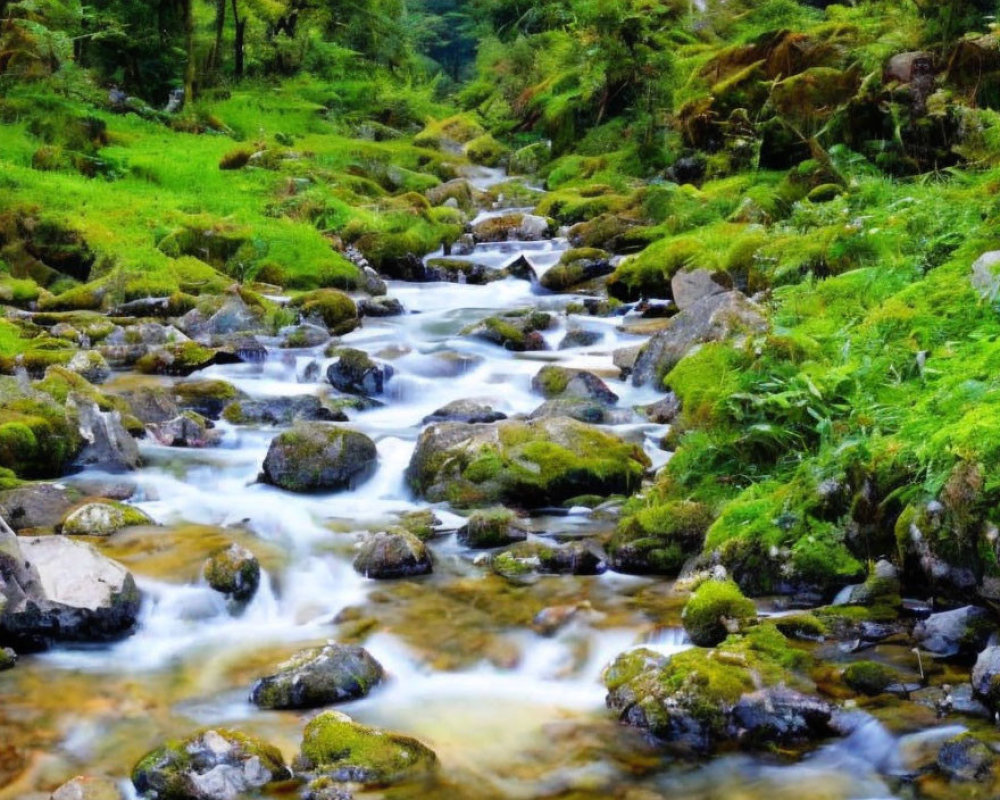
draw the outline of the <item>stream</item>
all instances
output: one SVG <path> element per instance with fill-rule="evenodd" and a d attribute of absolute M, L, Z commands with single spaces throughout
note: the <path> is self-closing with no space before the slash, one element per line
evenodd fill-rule
<path fill-rule="evenodd" d="M 249 685 L 297 650 L 332 639 L 362 642 L 389 675 L 369 696 L 337 707 L 359 721 L 415 736 L 433 748 L 441 762 L 440 790 L 407 795 L 403 788 L 361 796 L 486 798 L 595 797 L 769 800 L 867 800 L 895 797 L 896 780 L 928 737 L 955 735 L 952 727 L 897 739 L 873 719 L 793 765 L 767 756 L 728 755 L 708 762 L 675 762 L 605 710 L 601 669 L 620 652 L 641 644 L 669 655 L 689 646 L 679 625 L 680 605 L 667 581 L 619 575 L 541 577 L 527 585 L 511 585 L 482 566 L 482 553 L 459 546 L 451 532 L 430 541 L 435 572 L 422 578 L 385 582 L 362 578 L 350 564 L 363 533 L 393 524 L 401 514 L 428 508 L 407 490 L 403 475 L 426 415 L 454 400 L 479 397 L 509 416 L 529 413 L 542 402 L 529 383 L 541 365 L 552 363 L 594 371 L 610 383 L 623 410 L 658 399 L 657 393 L 618 380 L 611 353 L 645 338 L 622 330 L 635 316 L 600 318 L 561 312 L 579 296 L 537 294 L 530 282 L 512 277 L 486 285 L 389 283 L 389 294 L 405 306 L 403 316 L 369 319 L 342 342 L 393 364 L 383 407 L 349 413 L 351 426 L 376 440 L 379 458 L 376 474 L 352 492 L 299 496 L 256 482 L 269 443 L 282 429 L 218 424 L 223 439 L 217 448 L 177 449 L 141 441 L 144 467 L 123 479 L 136 485 L 133 499 L 160 527 L 129 529 L 94 544 L 133 571 L 145 600 L 136 634 L 113 645 L 76 649 L 65 646 L 23 659 L 19 668 L 0 675 L 0 708 L 21 733 L 30 764 L 16 783 L 0 791 L 0 798 L 44 799 L 59 783 L 79 773 L 113 775 L 130 794 L 129 769 L 141 755 L 170 736 L 183 736 L 207 725 L 254 732 L 293 756 L 310 713 L 261 711 L 247 701 Z M 288 350 L 265 338 L 269 358 L 260 363 L 212 366 L 194 377 L 224 379 L 254 398 L 329 392 L 323 348 Z M 459 335 L 464 327 L 495 312 L 527 306 L 559 312 L 559 325 L 543 334 L 550 350 L 517 354 Z M 235 615 L 199 574 L 206 555 L 231 540 L 253 549 L 264 569 L 261 588 L 243 612 Z M 469 258 L 499 269 L 523 255 L 540 275 L 569 245 L 560 240 L 479 245 Z M 614 526 L 613 518 L 583 508 L 528 519 L 533 535 L 582 538 Z M 667 429 L 644 421 L 613 426 L 617 434 L 643 445 L 656 467 L 669 457 L 658 445 Z M 537 611 L 555 606 L 575 608 L 571 621 L 552 635 L 538 634 L 529 624 Z M 576 328 L 594 331 L 602 337 L 592 346 L 558 349 L 565 333 Z M 109 391 L 167 379 L 119 372 L 105 388 Z M 446 532 L 459 527 L 462 517 L 442 505 L 432 507 Z M 64 482 L 121 482 L 123 477 L 86 470 Z M 486 186 L 503 176 L 486 173 L 479 182 Z"/>

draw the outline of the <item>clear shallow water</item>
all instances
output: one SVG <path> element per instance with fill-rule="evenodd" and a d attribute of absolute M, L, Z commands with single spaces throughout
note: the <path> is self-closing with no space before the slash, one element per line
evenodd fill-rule
<path fill-rule="evenodd" d="M 18 669 L 0 676 L 0 706 L 29 759 L 18 782 L 0 791 L 0 798 L 47 797 L 47 791 L 78 772 L 125 777 L 135 759 L 164 740 L 212 724 L 257 732 L 293 756 L 308 714 L 260 712 L 245 700 L 250 683 L 297 649 L 329 639 L 360 640 L 385 667 L 390 679 L 367 698 L 340 707 L 359 720 L 418 736 L 439 753 L 445 782 L 440 797 L 630 797 L 858 800 L 892 797 L 886 777 L 902 770 L 904 744 L 875 723 L 793 765 L 733 755 L 705 764 L 671 764 L 635 732 L 620 728 L 605 711 L 600 671 L 619 652 L 642 643 L 668 655 L 687 647 L 666 583 L 609 574 L 594 578 L 543 578 L 531 586 L 511 587 L 482 568 L 449 534 L 433 542 L 435 574 L 412 582 L 380 583 L 360 578 L 349 565 L 362 532 L 394 523 L 400 513 L 427 507 L 409 494 L 403 476 L 424 416 L 455 399 L 480 398 L 509 415 L 530 413 L 542 400 L 530 390 L 530 379 L 545 362 L 587 368 L 607 377 L 623 409 L 657 400 L 657 392 L 616 381 L 612 351 L 643 340 L 618 330 L 622 318 L 563 317 L 545 336 L 552 351 L 518 355 L 460 336 L 462 328 L 496 311 L 528 306 L 559 312 L 576 297 L 534 295 L 530 283 L 512 278 L 485 286 L 391 283 L 390 292 L 408 311 L 403 317 L 367 321 L 343 342 L 392 363 L 395 370 L 382 408 L 350 414 L 349 424 L 376 439 L 380 463 L 372 478 L 349 493 L 297 496 L 255 482 L 268 445 L 279 429 L 238 428 L 221 423 L 222 445 L 210 450 L 180 450 L 142 443 L 146 465 L 133 476 L 138 504 L 164 527 L 119 534 L 97 544 L 133 569 L 146 598 L 136 635 L 111 647 L 57 650 L 25 659 Z M 318 349 L 271 352 L 264 363 L 212 367 L 198 376 L 224 378 L 252 397 L 323 393 L 330 388 L 305 378 L 309 364 L 330 364 Z M 257 552 L 266 571 L 261 591 L 237 617 L 199 577 L 204 556 L 234 538 Z M 482 246 L 470 258 L 499 268 L 524 254 L 539 272 L 557 261 L 566 241 Z M 536 532 L 584 535 L 614 524 L 583 512 L 532 520 Z M 579 608 L 572 621 L 551 638 L 534 633 L 529 624 L 536 611 L 557 604 Z M 665 427 L 632 422 L 616 432 L 644 444 L 657 465 L 668 456 L 656 447 Z M 587 348 L 555 349 L 571 327 L 601 332 L 600 342 Z M 446 509 L 436 509 L 448 528 L 462 521 Z M 483 186 L 499 176 L 481 175 Z"/>

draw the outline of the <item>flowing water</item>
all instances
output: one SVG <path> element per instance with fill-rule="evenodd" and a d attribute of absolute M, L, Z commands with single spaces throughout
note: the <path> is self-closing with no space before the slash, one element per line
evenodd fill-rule
<path fill-rule="evenodd" d="M 425 416 L 454 399 L 481 398 L 508 415 L 529 413 L 542 402 L 530 389 L 530 379 L 545 362 L 589 369 L 608 378 L 625 411 L 658 395 L 614 380 L 611 351 L 643 340 L 620 330 L 625 319 L 569 315 L 545 335 L 550 351 L 518 355 L 459 335 L 465 326 L 497 311 L 528 306 L 560 311 L 577 297 L 535 294 L 530 282 L 511 278 L 484 286 L 390 283 L 389 293 L 403 302 L 405 316 L 369 320 L 343 342 L 391 362 L 395 370 L 382 408 L 351 414 L 350 424 L 376 440 L 380 463 L 373 477 L 353 491 L 326 495 L 293 495 L 255 481 L 269 443 L 280 429 L 227 426 L 217 449 L 183 450 L 142 443 L 145 466 L 129 478 L 137 487 L 135 502 L 163 527 L 129 530 L 95 544 L 133 570 L 146 599 L 135 635 L 112 646 L 56 650 L 23 659 L 18 668 L 0 676 L 0 765 L 15 742 L 27 757 L 17 782 L 0 791 L 0 798 L 46 798 L 51 788 L 77 773 L 106 774 L 124 780 L 137 757 L 164 740 L 210 724 L 259 733 L 292 757 L 309 713 L 259 711 L 247 701 L 249 685 L 295 650 L 330 639 L 361 641 L 386 669 L 390 679 L 365 699 L 339 707 L 360 721 L 415 735 L 439 753 L 443 786 L 432 796 L 480 798 L 593 797 L 747 798 L 838 800 L 892 797 L 893 776 L 905 771 L 904 744 L 873 721 L 795 764 L 735 755 L 702 764 L 672 762 L 637 733 L 619 726 L 604 709 L 600 670 L 620 651 L 643 643 L 666 654 L 687 648 L 669 583 L 607 573 L 599 577 L 545 577 L 529 585 L 512 585 L 491 574 L 449 534 L 433 540 L 434 574 L 397 583 L 366 580 L 351 569 L 354 547 L 364 533 L 394 523 L 399 514 L 428 507 L 408 493 L 403 475 Z M 322 381 L 305 378 L 310 364 L 327 365 L 321 350 L 280 350 L 273 341 L 263 363 L 216 366 L 198 376 L 223 378 L 253 397 L 324 392 Z M 235 616 L 199 575 L 205 555 L 234 539 L 252 548 L 266 570 L 261 589 L 243 613 Z M 524 255 L 539 274 L 556 262 L 567 243 L 555 241 L 480 245 L 471 258 L 498 268 Z M 583 509 L 534 517 L 529 524 L 537 535 L 585 536 L 608 529 L 614 521 Z M 657 466 L 668 457 L 657 445 L 665 428 L 633 421 L 614 430 L 643 445 Z M 553 636 L 541 636 L 529 626 L 535 613 L 549 606 L 576 606 L 574 619 Z M 602 338 L 591 347 L 556 350 L 568 328 L 596 330 Z M 434 509 L 446 528 L 456 528 L 462 519 L 444 507 Z M 71 480 L 122 480 L 89 471 Z M 158 380 L 122 374 L 119 384 Z M 487 173 L 479 180 L 485 185 L 502 177 Z"/>

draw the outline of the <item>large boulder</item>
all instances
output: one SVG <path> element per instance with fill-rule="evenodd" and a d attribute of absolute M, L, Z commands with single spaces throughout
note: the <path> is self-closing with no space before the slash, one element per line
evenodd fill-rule
<path fill-rule="evenodd" d="M 966 606 L 954 610 L 933 614 L 915 626 L 913 636 L 923 649 L 941 658 L 957 657 L 973 657 L 981 651 L 997 628 L 993 615 L 983 608 L 974 606 Z"/>
<path fill-rule="evenodd" d="M 361 646 L 331 643 L 325 646 L 301 652 L 280 666 L 275 674 L 257 680 L 251 689 L 250 701 L 259 707 L 269 709 L 310 709 L 363 697 L 384 678 L 384 673 L 380 664 Z"/>
<path fill-rule="evenodd" d="M 278 749 L 258 739 L 232 731 L 217 729 L 200 733 L 186 740 L 170 742 L 144 756 L 132 770 L 132 782 L 140 795 L 158 800 L 235 800 L 258 792 L 270 784 L 289 779 L 291 775 Z"/>
<path fill-rule="evenodd" d="M 297 424 L 273 440 L 263 463 L 262 480 L 290 491 L 302 492 L 340 490 L 356 486 L 370 476 L 377 462 L 377 450 L 374 442 L 362 433 L 326 423 L 308 422 Z"/>
<path fill-rule="evenodd" d="M 38 647 L 53 641 L 99 641 L 117 638 L 129 632 L 135 624 L 140 604 L 140 595 L 132 575 L 121 565 L 105 557 L 88 544 L 61 536 L 29 537 L 13 537 L 0 533 L 0 596 L 7 600 L 0 618 L 0 640 L 8 641 L 18 647 Z"/>
<path fill-rule="evenodd" d="M 637 489 L 650 462 L 640 447 L 581 422 L 563 417 L 547 417 L 530 421 L 507 420 L 491 424 L 473 425 L 458 423 L 445 423 L 427 427 L 419 438 L 407 471 L 407 480 L 417 494 L 432 502 L 448 501 L 460 508 L 504 504 L 533 508 L 558 504 L 585 495 L 629 494 Z"/>
<path fill-rule="evenodd" d="M 472 228 L 472 234 L 477 242 L 502 242 L 510 240 L 527 241 L 535 241 L 550 238 L 555 231 L 555 225 L 554 221 L 546 217 L 515 212 L 487 217 L 475 224 Z"/>
<path fill-rule="evenodd" d="M 713 341 L 721 341 L 743 334 L 757 334 L 767 330 L 767 322 L 761 309 L 737 290 L 704 296 L 672 318 L 669 327 L 653 336 L 640 352 L 632 368 L 632 383 L 636 386 L 651 384 L 659 386 L 668 372 L 686 355 L 700 344 Z"/>
<path fill-rule="evenodd" d="M 606 563 L 602 554 L 596 546 L 586 541 L 572 541 L 561 545 L 535 539 L 520 542 L 492 556 L 490 566 L 495 574 L 516 582 L 538 575 L 598 575 L 606 571 Z"/>
<path fill-rule="evenodd" d="M 391 366 L 375 362 L 363 351 L 351 348 L 347 348 L 340 351 L 338 360 L 329 366 L 326 377 L 333 387 L 342 392 L 369 397 L 382 394 L 386 383 L 394 372 Z"/>
<path fill-rule="evenodd" d="M 365 539 L 353 563 L 354 569 L 360 574 L 372 579 L 392 579 L 426 574 L 432 572 L 432 563 L 426 547 L 420 539 L 411 533 L 403 531 L 376 532 Z"/>
<path fill-rule="evenodd" d="M 348 782 L 379 786 L 383 786 L 428 775 L 436 769 L 437 761 L 435 754 L 425 745 L 413 738 L 361 725 L 346 715 L 335 711 L 327 711 L 313 718 L 306 727 L 299 757 L 296 764 L 298 771 L 339 782 Z"/>

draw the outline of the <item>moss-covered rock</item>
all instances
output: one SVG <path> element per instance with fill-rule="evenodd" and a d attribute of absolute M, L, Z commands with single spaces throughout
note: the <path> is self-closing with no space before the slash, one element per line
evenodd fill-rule
<path fill-rule="evenodd" d="M 507 148 L 487 133 L 471 140 L 465 145 L 464 150 L 466 157 L 473 163 L 489 167 L 495 167 L 499 165 L 508 152 Z"/>
<path fill-rule="evenodd" d="M 642 648 L 624 652 L 604 671 L 603 680 L 608 691 L 607 706 L 618 714 L 623 722 L 646 730 L 675 747 L 702 753 L 739 742 L 745 746 L 770 747 L 777 743 L 793 744 L 830 735 L 831 707 L 826 703 L 801 692 L 813 689 L 803 673 L 812 665 L 809 655 L 791 645 L 772 625 L 762 625 L 741 636 L 731 636 L 713 650 L 696 648 L 667 657 Z"/>
<path fill-rule="evenodd" d="M 509 420 L 487 425 L 445 423 L 429 427 L 421 434 L 407 470 L 407 481 L 416 492 L 432 502 L 447 500 L 459 507 L 473 507 L 505 503 L 525 507 L 557 505 L 566 500 L 583 495 L 628 494 L 637 489 L 649 462 L 641 448 L 583 423 L 555 416 L 527 422 Z"/>
<path fill-rule="evenodd" d="M 374 470 L 377 458 L 376 444 L 367 436 L 359 432 L 329 424 L 302 422 L 276 437 L 271 443 L 263 465 L 261 479 L 290 491 L 303 492 L 346 489 L 363 482 Z"/>
<path fill-rule="evenodd" d="M 517 516 L 508 509 L 499 507 L 475 512 L 457 532 L 458 541 L 468 547 L 475 549 L 486 549 L 504 546 L 525 539 L 527 535 L 526 529 L 519 524 Z"/>
<path fill-rule="evenodd" d="M 603 573 L 607 568 L 602 553 L 592 543 L 584 541 L 569 542 L 561 545 L 537 539 L 522 541 L 493 556 L 490 562 L 492 570 L 503 577 L 515 581 L 535 575 L 595 575 Z"/>
<path fill-rule="evenodd" d="M 257 680 L 251 688 L 250 701 L 262 709 L 303 709 L 314 708 L 359 698 L 367 695 L 385 676 L 381 665 L 361 646 L 332 643 L 325 646 L 298 653 L 280 666 L 275 674 Z"/>
<path fill-rule="evenodd" d="M 155 523 L 146 513 L 135 507 L 114 501 L 102 499 L 95 501 L 89 501 L 77 506 L 66 513 L 59 525 L 60 532 L 67 535 L 107 536 L 129 526 L 154 525 Z"/>
<path fill-rule="evenodd" d="M 674 575 L 678 574 L 686 560 L 700 552 L 706 532 L 713 519 L 712 510 L 703 504 L 686 501 L 672 501 L 663 504 L 653 505 L 641 509 L 622 520 L 608 544 L 608 552 L 612 569 L 625 573 Z"/>
<path fill-rule="evenodd" d="M 258 792 L 270 784 L 292 777 L 278 749 L 254 737 L 225 729 L 214 729 L 202 732 L 185 740 L 171 741 L 145 755 L 132 770 L 132 783 L 141 795 L 154 796 L 159 800 L 221 800 Z"/>
<path fill-rule="evenodd" d="M 570 398 L 592 400 L 608 406 L 614 405 L 618 400 L 618 396 L 610 390 L 606 383 L 593 373 L 583 370 L 576 370 L 555 365 L 546 365 L 532 379 L 532 389 L 548 399 L 559 398 Z"/>
<path fill-rule="evenodd" d="M 300 309 L 303 317 L 319 319 L 334 336 L 342 336 L 355 329 L 360 323 L 357 306 L 347 294 L 333 289 L 320 289 L 299 296 L 293 300 L 293 306 Z"/>
<path fill-rule="evenodd" d="M 156 348 L 139 358 L 135 365 L 141 373 L 178 376 L 187 376 L 199 370 L 218 362 L 220 358 L 219 352 L 191 341 L 185 341 Z"/>
<path fill-rule="evenodd" d="M 211 588 L 240 603 L 249 601 L 255 594 L 260 584 L 261 570 L 259 562 L 254 554 L 240 545 L 233 543 L 228 547 L 213 553 L 206 561 L 204 568 L 205 579 Z"/>
<path fill-rule="evenodd" d="M 719 644 L 730 634 L 738 632 L 756 618 L 756 608 L 753 602 L 744 596 L 737 585 L 731 580 L 710 580 L 705 581 L 698 587 L 687 601 L 682 614 L 684 627 L 693 642 L 700 646 L 709 647 Z"/>
<path fill-rule="evenodd" d="M 392 579 L 426 574 L 432 572 L 432 563 L 428 549 L 418 537 L 404 530 L 394 530 L 375 533 L 367 537 L 361 546 L 353 564 L 354 569 L 363 576 L 374 579 Z"/>
<path fill-rule="evenodd" d="M 843 672 L 842 677 L 845 684 L 855 691 L 867 695 L 877 695 L 883 693 L 891 684 L 899 682 L 899 675 L 891 668 L 878 662 L 870 661 L 859 661 L 851 663 Z"/>
<path fill-rule="evenodd" d="M 327 368 L 327 379 L 333 387 L 342 392 L 367 397 L 372 397 L 382 394 L 386 383 L 393 375 L 393 369 L 390 365 L 376 362 L 362 350 L 351 348 L 344 348 L 337 351 L 338 359 Z"/>
<path fill-rule="evenodd" d="M 231 402 L 241 397 L 241 392 L 229 382 L 217 379 L 204 379 L 184 381 L 174 385 L 173 390 L 178 406 L 184 409 L 192 410 L 210 419 L 216 420 L 220 418 L 226 406 Z"/>
<path fill-rule="evenodd" d="M 539 281 L 542 287 L 554 292 L 569 291 L 582 284 L 611 273 L 613 269 L 608 255 L 605 251 L 595 248 L 577 248 L 565 252 L 560 258 L 560 262 L 543 273 Z"/>
<path fill-rule="evenodd" d="M 509 172 L 514 175 L 532 175 L 538 172 L 551 158 L 551 146 L 546 142 L 536 142 L 513 152 L 510 157 L 508 167 Z"/>
<path fill-rule="evenodd" d="M 83 442 L 75 421 L 65 408 L 48 395 L 25 386 L 14 378 L 0 377 L 0 466 L 9 469 L 22 478 L 59 477 L 81 449 Z"/>
<path fill-rule="evenodd" d="M 527 310 L 520 310 L 489 317 L 464 329 L 463 335 L 471 336 L 516 352 L 545 350 L 547 345 L 540 332 L 552 327 L 553 317 L 546 312 Z"/>
<path fill-rule="evenodd" d="M 305 730 L 297 766 L 306 773 L 325 776 L 337 782 L 352 782 L 372 786 L 385 786 L 426 776 L 437 769 L 437 759 L 433 751 L 417 740 L 409 737 L 361 725 L 341 712 L 323 712 L 308 723 Z"/>

